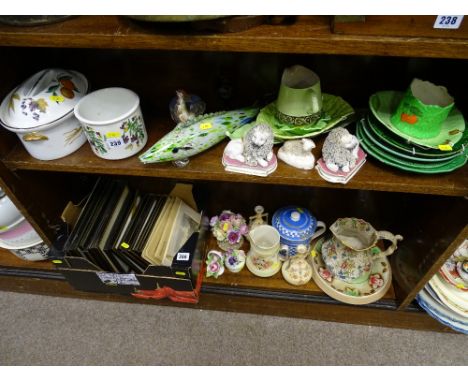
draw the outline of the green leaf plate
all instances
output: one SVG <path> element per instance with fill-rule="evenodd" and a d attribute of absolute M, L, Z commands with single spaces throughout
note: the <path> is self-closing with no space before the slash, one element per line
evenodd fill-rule
<path fill-rule="evenodd" d="M 447 161 L 442 163 L 432 164 L 416 163 L 398 158 L 378 150 L 363 134 L 361 125 L 358 121 L 357 125 L 356 134 L 364 151 L 381 162 L 383 163 L 399 169 L 411 172 L 425 174 L 432 174 L 452 172 L 466 164 L 467 160 L 467 155 L 460 155 Z"/>
<path fill-rule="evenodd" d="M 462 138 L 465 127 L 465 122 L 462 114 L 458 109 L 453 108 L 449 115 L 442 125 L 440 134 L 436 137 L 423 139 L 411 137 L 394 127 L 391 122 L 391 116 L 397 108 L 399 103 L 403 97 L 404 93 L 395 91 L 382 91 L 374 94 L 370 97 L 369 104 L 373 114 L 379 121 L 394 133 L 405 139 L 409 142 L 435 149 L 440 149 L 445 146 L 453 146 Z"/>
<path fill-rule="evenodd" d="M 366 121 L 367 130 L 372 132 L 375 137 L 378 137 L 379 141 L 394 149 L 408 154 L 414 156 L 428 158 L 451 158 L 463 152 L 465 152 L 468 147 L 468 129 L 465 130 L 461 139 L 453 146 L 452 151 L 442 151 L 438 149 L 433 149 L 407 143 L 404 139 L 394 134 L 377 120 L 374 116 L 368 113 Z"/>
<path fill-rule="evenodd" d="M 262 109 L 257 117 L 257 123 L 264 123 L 269 125 L 272 129 L 276 140 L 280 140 L 297 139 L 316 136 L 329 130 L 341 122 L 345 121 L 349 117 L 354 114 L 354 109 L 344 100 L 340 97 L 324 93 L 323 94 L 322 108 L 324 116 L 319 121 L 314 124 L 301 126 L 293 126 L 282 123 L 276 117 L 276 109 L 275 102 L 271 103 Z"/>
<path fill-rule="evenodd" d="M 435 164 L 438 162 L 446 162 L 458 155 L 463 155 L 463 152 L 458 152 L 450 154 L 450 156 L 421 157 L 416 154 L 412 155 L 412 154 L 400 151 L 387 144 L 385 141 L 380 140 L 380 137 L 374 133 L 374 132 L 369 126 L 369 125 L 363 118 L 360 122 L 361 135 L 366 138 L 369 142 L 377 147 L 379 151 L 383 150 L 391 155 L 407 160 L 414 161 L 415 163 L 420 162 L 431 162 Z"/>

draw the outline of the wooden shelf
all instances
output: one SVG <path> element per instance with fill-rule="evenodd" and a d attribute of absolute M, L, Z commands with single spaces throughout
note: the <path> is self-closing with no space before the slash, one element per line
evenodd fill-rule
<path fill-rule="evenodd" d="M 301 301 L 292 301 L 264 298 L 225 295 L 214 293 L 202 293 L 199 304 L 190 304 L 174 303 L 167 299 L 161 300 L 144 300 L 126 296 L 111 294 L 89 293 L 75 290 L 65 281 L 37 279 L 18 277 L 0 277 L 0 290 L 25 293 L 114 302 L 122 302 L 146 304 L 232 312 L 239 312 L 320 320 L 367 325 L 373 325 L 418 330 L 427 330 L 454 333 L 450 328 L 441 324 L 422 311 L 402 311 L 355 306 L 320 303 L 305 303 Z"/>
<path fill-rule="evenodd" d="M 222 154 L 226 143 L 221 143 L 191 159 L 189 165 L 183 168 L 176 168 L 172 163 L 144 164 L 140 162 L 137 156 L 121 160 L 114 161 L 101 159 L 94 154 L 87 143 L 76 152 L 66 157 L 51 161 L 34 160 L 19 142 L 3 160 L 4 164 L 12 170 L 32 170 L 62 172 L 108 174 L 156 177 L 183 180 L 198 180 L 279 184 L 285 185 L 386 191 L 457 196 L 464 196 L 468 194 L 468 165 L 452 173 L 437 175 L 423 175 L 408 173 L 384 165 L 370 158 L 361 170 L 347 185 L 335 184 L 327 182 L 320 177 L 316 171 L 308 171 L 296 169 L 279 161 L 277 170 L 266 178 L 226 172 L 221 163 Z M 146 150 L 173 127 L 173 123 L 166 120 L 148 118 L 146 122 L 149 136 Z M 315 138 L 317 148 L 313 150 L 316 155 L 321 152 L 321 147 L 324 137 Z"/>
<path fill-rule="evenodd" d="M 180 25 L 176 28 L 169 28 L 161 24 L 138 22 L 119 16 L 81 16 L 59 23 L 45 26 L 25 27 L 0 26 L 0 45 L 7 46 L 39 47 L 88 48 L 183 50 L 251 52 L 294 53 L 393 56 L 451 58 L 468 58 L 468 41 L 462 39 L 407 37 L 346 35 L 333 34 L 330 30 L 330 16 L 298 16 L 292 25 L 262 25 L 239 33 L 209 34 L 191 31 Z"/>
<path fill-rule="evenodd" d="M 48 270 L 52 271 L 55 270 L 55 266 L 53 265 L 51 261 L 33 261 L 35 262 L 30 261 L 22 260 L 6 249 L 0 248 L 0 267 L 19 268 L 23 269 L 44 270 Z"/>

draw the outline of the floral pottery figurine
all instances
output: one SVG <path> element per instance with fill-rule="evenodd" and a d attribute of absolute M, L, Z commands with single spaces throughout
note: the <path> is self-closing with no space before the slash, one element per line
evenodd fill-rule
<path fill-rule="evenodd" d="M 312 277 L 312 268 L 310 264 L 306 260 L 308 253 L 308 247 L 304 245 L 299 245 L 297 248 L 297 252 L 296 256 L 291 257 L 286 261 L 284 263 L 282 267 L 282 274 L 285 280 L 289 283 L 296 286 L 305 284 L 309 282 Z"/>
<path fill-rule="evenodd" d="M 215 216 L 211 218 L 210 223 L 213 235 L 217 240 L 218 246 L 222 249 L 226 251 L 230 249 L 239 249 L 242 245 L 244 240 L 243 236 L 248 234 L 249 230 L 245 220 L 240 214 L 236 214 L 228 210 L 224 210 L 219 216 Z"/>
<path fill-rule="evenodd" d="M 176 90 L 176 96 L 171 100 L 169 108 L 172 119 L 177 123 L 185 123 L 204 113 L 206 106 L 205 102 L 198 96 L 196 95 L 186 93 L 184 90 Z"/>
<path fill-rule="evenodd" d="M 206 265 L 207 265 L 206 274 L 207 277 L 212 277 L 217 278 L 223 274 L 224 272 L 223 260 L 223 256 L 221 252 L 213 250 L 212 250 L 207 254 Z"/>
<path fill-rule="evenodd" d="M 282 160 L 289 165 L 300 169 L 309 170 L 314 168 L 315 158 L 311 151 L 315 146 L 314 142 L 310 139 L 304 138 L 300 140 L 292 140 L 286 141 L 283 145 L 278 151 L 278 158 Z"/>
<path fill-rule="evenodd" d="M 191 119 L 184 123 L 179 123 L 172 131 L 167 134 L 138 158 L 144 163 L 154 163 L 180 160 L 185 159 L 202 152 L 220 142 L 225 138 L 227 133 L 231 133 L 254 119 L 258 112 L 257 108 L 246 108 L 238 110 L 208 114 L 204 114 Z"/>
<path fill-rule="evenodd" d="M 296 206 L 288 206 L 280 209 L 275 212 L 272 218 L 272 224 L 278 231 L 281 238 L 282 250 L 286 256 L 294 256 L 299 245 L 304 245 L 308 248 L 311 241 L 324 233 L 326 229 L 325 223 L 316 220 L 316 219 L 307 209 Z"/>
<path fill-rule="evenodd" d="M 326 138 L 322 150 L 322 154 L 325 164 L 331 171 L 336 172 L 340 170 L 347 173 L 355 167 L 358 158 L 359 142 L 355 136 L 349 133 L 347 129 L 339 127 L 341 128 L 336 128 L 331 131 Z"/>
<path fill-rule="evenodd" d="M 363 220 L 355 218 L 340 218 L 329 228 L 333 234 L 332 238 L 324 242 L 321 249 L 323 259 L 329 271 L 337 278 L 349 284 L 361 283 L 369 279 L 373 262 L 390 255 L 397 249 L 397 241 L 404 239 L 399 235 L 394 235 L 387 231 L 377 231 L 368 223 Z M 380 239 L 390 240 L 391 244 L 387 250 L 381 251 L 377 245 Z"/>
<path fill-rule="evenodd" d="M 392 276 L 391 268 L 386 256 L 372 262 L 368 279 L 364 279 L 359 283 L 348 283 L 337 277 L 328 268 L 323 259 L 323 245 L 326 239 L 320 238 L 315 244 L 308 258 L 308 262 L 312 267 L 312 277 L 317 285 L 329 296 L 339 301 L 350 304 L 357 305 L 369 304 L 377 301 L 385 295 L 391 286 Z"/>
<path fill-rule="evenodd" d="M 277 273 L 281 268 L 281 264 L 278 253 L 280 248 L 280 237 L 277 230 L 273 227 L 269 225 L 260 225 L 255 228 L 249 233 L 248 238 L 250 242 L 250 250 L 248 253 L 246 261 L 247 268 L 255 275 L 261 277 L 270 277 Z"/>
<path fill-rule="evenodd" d="M 241 271 L 244 267 L 246 259 L 245 251 L 241 250 L 234 250 L 230 249 L 226 252 L 224 260 L 225 266 L 229 271 L 233 273 L 237 273 Z"/>
<path fill-rule="evenodd" d="M 242 138 L 235 138 L 230 141 L 226 147 L 223 156 L 223 164 L 227 171 L 250 174 L 251 175 L 266 176 L 275 171 L 277 164 L 276 157 L 273 152 L 273 145 L 274 139 L 272 130 L 267 124 L 256 124 L 248 130 Z"/>
<path fill-rule="evenodd" d="M 254 208 L 254 210 L 256 214 L 254 216 L 250 216 L 249 219 L 249 229 L 250 231 L 257 227 L 258 226 L 262 225 L 267 224 L 268 218 L 268 213 L 264 213 L 264 207 L 260 205 L 259 205 Z"/>

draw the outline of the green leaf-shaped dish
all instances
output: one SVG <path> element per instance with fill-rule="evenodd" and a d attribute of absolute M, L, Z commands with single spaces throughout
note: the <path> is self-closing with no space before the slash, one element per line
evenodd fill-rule
<path fill-rule="evenodd" d="M 275 102 L 271 103 L 262 109 L 257 117 L 257 123 L 263 123 L 268 124 L 272 129 L 276 140 L 301 139 L 299 138 L 312 137 L 324 133 L 354 114 L 354 109 L 344 100 L 340 97 L 324 93 L 323 94 L 322 108 L 323 116 L 318 122 L 310 125 L 296 126 L 288 125 L 279 121 L 276 117 L 276 109 Z"/>

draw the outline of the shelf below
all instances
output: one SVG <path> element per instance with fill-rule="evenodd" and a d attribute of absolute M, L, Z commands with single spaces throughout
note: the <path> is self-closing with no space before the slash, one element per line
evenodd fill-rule
<path fill-rule="evenodd" d="M 51 25 L 31 27 L 17 27 L 0 25 L 0 45 L 7 46 L 79 48 L 106 48 L 216 51 L 331 54 L 455 58 L 468 58 L 468 43 L 465 39 L 445 38 L 341 35 L 330 32 L 330 16 L 298 16 L 291 25 L 261 25 L 242 32 L 219 34 L 209 34 L 187 30 L 183 25 L 179 24 L 177 29 L 160 24 L 136 22 L 122 16 L 81 16 Z"/>
<path fill-rule="evenodd" d="M 386 191 L 454 196 L 464 196 L 468 194 L 468 165 L 450 174 L 432 175 L 424 175 L 408 173 L 383 165 L 369 157 L 365 165 L 353 179 L 346 185 L 329 183 L 322 179 L 315 170 L 310 171 L 295 169 L 278 160 L 278 168 L 274 173 L 266 177 L 260 177 L 226 172 L 221 163 L 221 158 L 226 142 L 223 142 L 192 158 L 187 166 L 183 168 L 176 168 L 172 163 L 144 164 L 140 162 L 137 156 L 115 161 L 101 159 L 92 152 L 90 145 L 86 143 L 76 152 L 66 157 L 57 160 L 45 161 L 33 159 L 19 142 L 3 160 L 4 164 L 12 170 L 32 170 L 62 172 L 89 173 L 140 176 L 185 180 L 201 180 L 274 184 L 300 186 Z M 146 122 L 149 136 L 147 145 L 143 151 L 150 147 L 160 138 L 173 127 L 173 123 L 167 120 L 148 118 Z M 315 156 L 319 156 L 324 136 L 314 139 L 317 146 L 314 150 Z"/>
<path fill-rule="evenodd" d="M 9 277 L 0 277 L 0 290 L 6 291 L 54 296 L 95 300 L 111 302 L 124 302 L 177 307 L 247 313 L 310 319 L 366 325 L 371 325 L 418 330 L 425 330 L 454 333 L 451 329 L 440 324 L 422 311 L 405 311 L 387 310 L 353 306 L 291 301 L 264 298 L 235 296 L 213 293 L 203 293 L 198 304 L 187 304 L 175 303 L 168 300 L 142 300 L 128 296 L 81 292 L 74 289 L 64 281 L 36 279 L 20 277 Z"/>

